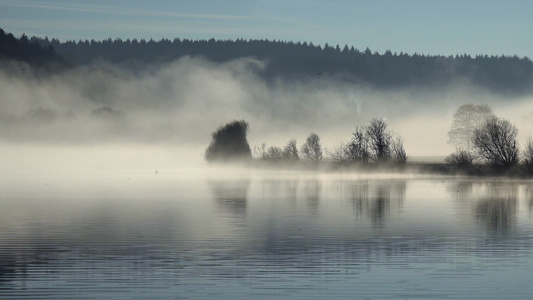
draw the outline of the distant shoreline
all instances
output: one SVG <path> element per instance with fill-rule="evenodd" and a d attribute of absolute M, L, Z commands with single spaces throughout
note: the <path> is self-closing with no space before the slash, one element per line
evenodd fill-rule
<path fill-rule="evenodd" d="M 437 175 L 462 176 L 483 177 L 498 177 L 521 178 L 533 178 L 533 172 L 529 171 L 522 165 L 518 165 L 504 169 L 498 169 L 485 164 L 474 164 L 469 166 L 459 167 L 443 162 L 436 162 L 419 160 L 398 165 L 392 164 L 380 164 L 382 165 L 368 164 L 341 163 L 328 160 L 319 162 L 299 161 L 264 161 L 255 159 L 249 164 L 246 163 L 242 166 L 272 170 L 318 171 L 329 172 L 357 172 L 370 174 L 375 173 L 383 173 L 387 172 Z"/>

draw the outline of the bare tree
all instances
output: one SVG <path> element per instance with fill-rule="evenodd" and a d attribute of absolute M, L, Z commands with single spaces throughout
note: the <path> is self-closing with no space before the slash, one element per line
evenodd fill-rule
<path fill-rule="evenodd" d="M 522 155 L 523 157 L 523 163 L 526 168 L 529 172 L 533 172 L 533 140 L 530 136 L 527 141 Z"/>
<path fill-rule="evenodd" d="M 393 142 L 392 147 L 392 158 L 395 163 L 400 164 L 405 164 L 407 161 L 408 157 L 404 148 L 403 144 L 403 140 L 402 138 L 398 136 Z"/>
<path fill-rule="evenodd" d="M 306 159 L 317 162 L 321 160 L 323 155 L 322 153 L 322 149 L 319 136 L 315 133 L 311 133 L 304 144 L 301 149 L 302 156 Z"/>
<path fill-rule="evenodd" d="M 487 119 L 495 117 L 490 107 L 486 104 L 482 105 L 464 104 L 458 108 L 453 117 L 453 121 L 451 129 L 448 133 L 449 138 L 448 142 L 456 146 L 456 148 L 471 151 L 473 146 L 472 141 L 475 129 L 483 125 Z"/>
<path fill-rule="evenodd" d="M 370 162 L 370 154 L 368 140 L 365 133 L 365 126 L 357 126 L 355 131 L 352 136 L 352 139 L 347 143 L 341 143 L 341 145 L 333 150 L 334 151 L 328 153 L 334 161 L 339 162 L 349 162 L 366 163 Z"/>
<path fill-rule="evenodd" d="M 325 150 L 327 154 L 331 157 L 332 160 L 339 163 L 344 162 L 349 162 L 351 161 L 348 155 L 348 148 L 347 144 L 341 142 L 340 146 L 337 147 L 330 151 L 327 149 Z"/>
<path fill-rule="evenodd" d="M 367 137 L 368 145 L 370 152 L 370 157 L 375 163 L 390 162 L 399 163 L 401 164 L 406 163 L 408 157 L 403 145 L 403 139 L 392 131 L 388 129 L 388 122 L 383 119 L 373 119 L 368 126 L 366 126 L 365 132 Z"/>
<path fill-rule="evenodd" d="M 297 148 L 297 144 L 295 139 L 291 139 L 284 148 L 282 154 L 284 159 L 289 160 L 299 160 L 299 157 Z"/>
<path fill-rule="evenodd" d="M 262 143 L 261 145 L 255 145 L 253 148 L 253 154 L 254 158 L 265 159 L 267 154 L 267 148 L 266 143 Z"/>
<path fill-rule="evenodd" d="M 353 134 L 351 141 L 347 144 L 343 144 L 334 150 L 330 155 L 332 159 L 338 162 L 377 163 L 389 162 L 389 161 L 402 164 L 406 162 L 408 157 L 404 148 L 402 138 L 398 136 L 387 128 L 389 123 L 382 119 L 373 119 L 368 126 L 358 126 Z"/>
<path fill-rule="evenodd" d="M 484 159 L 491 165 L 497 167 L 508 167 L 514 165 L 518 162 L 519 155 L 519 151 L 516 140 L 518 132 L 517 128 L 507 120 L 494 117 L 487 120 L 483 126 L 474 131 L 473 143 L 474 149 L 480 158 Z"/>
<path fill-rule="evenodd" d="M 358 126 L 352 136 L 352 140 L 350 142 L 347 146 L 347 157 L 352 161 L 364 163 L 370 162 L 371 156 L 369 146 L 369 139 L 366 133 L 367 130 L 366 127 L 360 127 Z"/>
<path fill-rule="evenodd" d="M 384 119 L 373 119 L 368 126 L 365 127 L 365 134 L 368 140 L 369 146 L 372 152 L 372 159 L 376 162 L 386 162 L 391 158 L 392 154 L 392 150 L 391 148 L 393 137 L 391 132 L 387 130 L 388 124 Z"/>
<path fill-rule="evenodd" d="M 264 159 L 274 161 L 281 160 L 283 157 L 283 152 L 281 148 L 276 146 L 271 146 L 269 147 L 268 148 L 266 154 L 263 158 Z"/>

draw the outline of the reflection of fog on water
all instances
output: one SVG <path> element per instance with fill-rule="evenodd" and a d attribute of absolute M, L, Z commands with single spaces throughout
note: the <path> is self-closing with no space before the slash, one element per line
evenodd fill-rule
<path fill-rule="evenodd" d="M 228 211 L 238 216 L 244 216 L 246 213 L 248 191 L 250 184 L 250 179 L 242 179 L 240 180 L 210 180 L 208 183 L 211 189 L 217 205 L 220 209 Z"/>
<path fill-rule="evenodd" d="M 368 285 L 367 278 L 374 278 L 370 288 L 379 290 L 383 283 L 393 282 L 416 290 L 425 279 L 430 285 L 444 281 L 445 288 L 468 277 L 481 281 L 492 278 L 499 284 L 505 281 L 526 286 L 532 263 L 532 219 L 527 213 L 533 199 L 533 185 L 526 181 L 461 178 L 430 180 L 314 174 L 246 174 L 228 178 L 176 180 L 163 174 L 118 182 L 106 180 L 79 193 L 80 187 L 52 190 L 51 185 L 41 186 L 34 194 L 25 189 L 26 183 L 0 202 L 0 298 L 23 294 L 33 296 L 73 292 L 72 286 L 82 286 L 90 298 L 97 298 L 114 283 L 119 291 L 132 291 L 124 299 L 134 298 L 143 292 L 157 298 L 168 298 L 191 289 L 190 298 L 213 298 L 221 287 L 226 288 L 231 298 L 239 293 L 248 298 L 274 290 L 281 292 L 274 299 L 285 298 L 288 290 L 305 290 L 322 282 L 341 285 L 352 296 Z M 328 286 L 322 298 L 345 298 L 330 294 L 337 286 Z M 485 231 L 505 235 L 504 239 L 487 238 Z M 239 289 L 248 284 L 252 287 L 246 293 Z M 75 194 L 90 195 L 71 200 Z M 161 297 L 159 291 L 169 292 Z M 409 277 L 409 281 L 395 281 Z"/>
<path fill-rule="evenodd" d="M 453 181 L 447 185 L 447 189 L 450 194 L 453 200 L 454 198 L 458 203 L 463 204 L 467 204 L 468 200 L 472 195 L 473 191 L 474 181 L 470 180 L 455 180 Z"/>
<path fill-rule="evenodd" d="M 304 197 L 307 203 L 308 208 L 311 213 L 316 214 L 318 210 L 319 206 L 321 193 L 322 189 L 322 182 L 317 179 L 309 179 L 304 182 L 303 187 L 303 191 Z"/>
<path fill-rule="evenodd" d="M 530 212 L 533 211 L 533 185 L 527 185 L 525 189 L 525 196 L 526 200 L 529 205 L 529 208 Z"/>
<path fill-rule="evenodd" d="M 298 193 L 299 178 L 278 178 L 274 179 L 270 178 L 267 179 L 263 179 L 258 182 L 260 187 L 260 191 L 262 196 L 268 198 L 274 198 L 284 200 L 289 200 L 296 201 Z"/>
<path fill-rule="evenodd" d="M 355 212 L 358 217 L 365 215 L 370 218 L 375 226 L 379 227 L 383 226 L 391 212 L 391 206 L 395 208 L 400 208 L 404 200 L 406 191 L 406 180 L 362 180 L 353 182 L 341 182 L 342 189 L 346 191 Z"/>

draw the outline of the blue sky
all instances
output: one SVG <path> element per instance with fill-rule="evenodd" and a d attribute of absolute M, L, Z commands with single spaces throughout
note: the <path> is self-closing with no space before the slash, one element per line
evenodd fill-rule
<path fill-rule="evenodd" d="M 0 27 L 18 37 L 22 34 L 54 37 L 65 40 L 119 38 L 172 39 L 176 37 L 194 39 L 228 39 L 245 38 L 311 42 L 315 44 L 350 45 L 363 50 L 367 47 L 380 53 L 388 49 L 397 52 L 432 54 L 462 54 L 515 55 L 533 57 L 533 1 L 527 0 L 502 1 L 488 0 L 331 0 L 324 1 L 308 0 L 275 0 L 265 1 L 243 0 L 150 0 L 47 0 L 0 0 Z"/>

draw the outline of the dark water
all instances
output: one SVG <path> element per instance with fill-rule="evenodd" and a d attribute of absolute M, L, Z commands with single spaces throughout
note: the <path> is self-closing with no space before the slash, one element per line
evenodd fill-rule
<path fill-rule="evenodd" d="M 335 299 L 533 299 L 533 181 L 387 175 L 377 176 L 277 172 L 263 173 L 248 171 L 231 176 L 220 171 L 200 176 L 196 173 L 163 173 L 155 174 L 127 173 L 61 176 L 44 175 L 4 177 L 0 186 L 0 299 Z"/>

